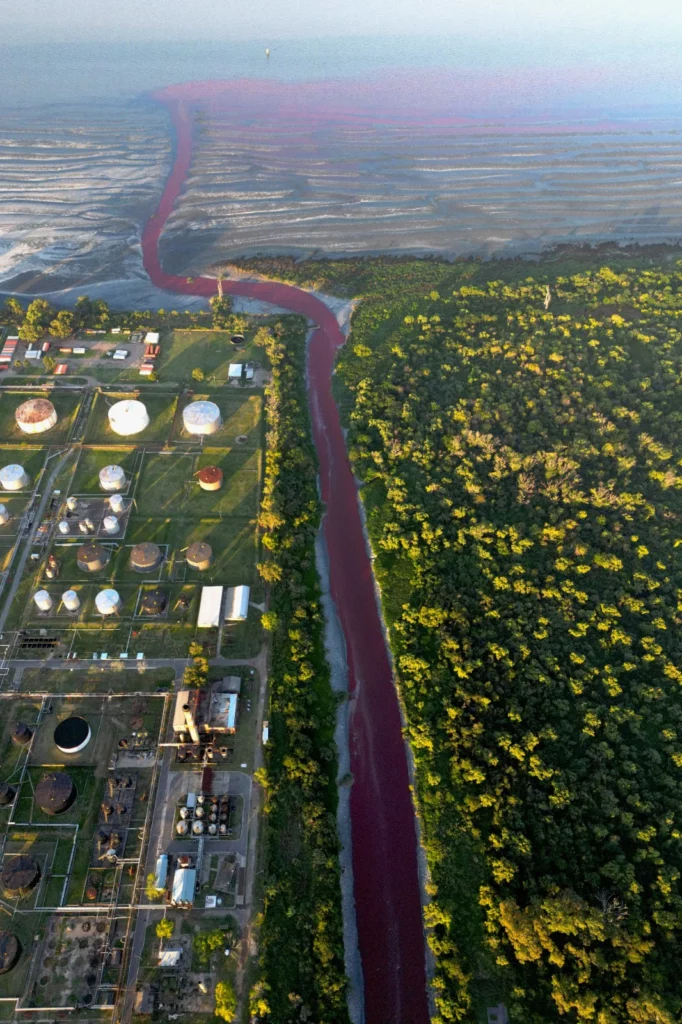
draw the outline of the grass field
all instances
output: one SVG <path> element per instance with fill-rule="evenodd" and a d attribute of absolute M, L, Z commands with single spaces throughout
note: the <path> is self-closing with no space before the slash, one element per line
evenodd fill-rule
<path fill-rule="evenodd" d="M 126 472 L 129 479 L 135 464 L 136 448 L 125 448 L 117 449 L 109 448 L 81 449 L 75 474 L 71 484 L 71 494 L 103 494 L 99 484 L 99 473 L 105 466 L 113 464 L 120 465 Z"/>
<path fill-rule="evenodd" d="M 194 456 L 174 452 L 167 455 L 146 453 L 140 473 L 142 482 L 136 492 L 137 512 L 143 515 L 151 515 L 180 514 L 186 500 L 186 491 L 193 472 Z"/>
<path fill-rule="evenodd" d="M 244 346 L 237 348 L 230 343 L 230 331 L 174 330 L 170 337 L 164 340 L 158 366 L 159 377 L 161 381 L 171 380 L 180 382 L 191 381 L 191 372 L 196 367 L 200 367 L 206 375 L 207 381 L 211 383 L 223 383 L 227 381 L 229 364 L 233 362 L 259 362 L 265 366 L 267 361 L 264 350 L 252 343 L 256 328 L 251 328 L 246 333 L 246 342 Z"/>
<path fill-rule="evenodd" d="M 256 516 L 258 512 L 259 496 L 259 488 L 261 476 L 261 451 L 237 448 L 233 450 L 206 448 L 197 459 L 196 471 L 207 465 L 215 465 L 222 469 L 224 476 L 223 487 L 218 491 L 203 491 L 195 481 L 190 485 L 189 494 L 191 501 L 191 509 L 200 515 L 211 515 Z"/>
<path fill-rule="evenodd" d="M 204 518 L 198 522 L 187 521 L 177 524 L 178 535 L 175 550 L 184 549 L 193 541 L 204 540 L 212 547 L 213 561 L 208 570 L 200 572 L 187 567 L 186 581 L 195 580 L 202 583 L 221 583 L 227 586 L 253 583 L 255 576 L 255 566 L 257 550 L 255 525 L 252 520 L 238 517 L 231 517 L 227 519 Z"/>
<path fill-rule="evenodd" d="M 108 416 L 109 409 L 119 401 L 132 398 L 130 393 L 115 394 L 99 392 L 95 398 L 86 431 L 86 443 L 91 444 L 121 445 L 132 440 L 136 443 L 166 443 L 170 436 L 177 404 L 177 396 L 171 395 L 142 393 L 139 397 L 146 407 L 150 422 L 148 427 L 132 438 L 123 438 L 112 431 L 109 425 Z"/>
<path fill-rule="evenodd" d="M 80 404 L 81 396 L 79 392 L 58 393 L 52 390 L 39 391 L 33 392 L 19 392 L 3 391 L 0 397 L 0 438 L 5 442 L 12 442 L 23 445 L 29 445 L 39 443 L 51 444 L 63 442 L 68 438 Z M 58 415 L 58 422 L 49 430 L 39 435 L 27 435 L 17 427 L 15 417 L 16 408 L 31 398 L 47 398 L 54 406 Z"/>
<path fill-rule="evenodd" d="M 10 522 L 0 526 L 0 540 L 12 539 L 16 534 L 21 518 L 23 512 L 27 506 L 28 502 L 26 496 L 16 497 L 11 496 L 11 492 L 0 493 L 0 501 L 7 509 L 11 516 Z"/>
<path fill-rule="evenodd" d="M 113 691 L 118 692 L 154 691 L 158 688 L 170 686 L 175 674 L 173 668 L 146 668 L 133 663 L 127 668 L 123 662 L 117 662 L 105 667 L 94 667 L 85 671 L 81 670 L 55 669 L 24 669 L 20 683 L 20 690 L 24 692 L 49 692 L 62 693 L 69 692 L 92 693 Z"/>

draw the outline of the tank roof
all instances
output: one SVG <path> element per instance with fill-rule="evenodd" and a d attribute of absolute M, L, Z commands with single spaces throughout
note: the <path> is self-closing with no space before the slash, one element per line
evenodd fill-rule
<path fill-rule="evenodd" d="M 141 610 L 146 614 L 154 615 L 163 613 L 167 605 L 167 595 L 161 590 L 152 590 L 145 593 L 142 598 L 141 605 Z"/>
<path fill-rule="evenodd" d="M 206 541 L 195 541 L 188 546 L 186 553 L 186 557 L 188 561 L 197 562 L 201 562 L 212 559 L 212 548 Z"/>
<path fill-rule="evenodd" d="M 54 741 L 58 748 L 65 752 L 74 752 L 84 746 L 88 741 L 91 735 L 90 725 L 81 717 L 73 716 L 60 722 L 54 730 Z"/>
<path fill-rule="evenodd" d="M 200 482 L 214 484 L 220 481 L 221 482 L 223 478 L 223 471 L 218 467 L 213 465 L 209 465 L 200 470 L 197 475 Z"/>
<path fill-rule="evenodd" d="M 40 866 L 34 858 L 24 854 L 20 854 L 11 858 L 4 863 L 0 880 L 3 890 L 10 893 L 19 893 L 27 891 L 34 887 L 40 878 Z"/>
<path fill-rule="evenodd" d="M 22 422 L 27 424 L 38 423 L 55 416 L 56 412 L 54 405 L 48 400 L 43 398 L 35 398 L 24 402 L 16 408 L 15 417 L 17 422 Z"/>
<path fill-rule="evenodd" d="M 44 776 L 35 788 L 35 801 L 43 812 L 50 815 L 56 815 L 64 812 L 72 805 L 76 797 L 76 789 L 72 779 L 66 772 L 54 771 Z"/>
<path fill-rule="evenodd" d="M 27 745 L 31 740 L 33 733 L 29 726 L 18 720 L 14 725 L 12 731 L 12 739 L 16 744 L 23 745 Z"/>
<path fill-rule="evenodd" d="M 157 566 L 162 558 L 162 553 L 160 548 L 154 542 L 143 542 L 134 546 L 131 551 L 130 560 L 133 567 L 139 569 L 151 569 Z"/>
<path fill-rule="evenodd" d="M 0 975 L 9 972 L 16 964 L 21 954 L 21 945 L 18 938 L 12 933 L 3 929 L 0 933 Z"/>
<path fill-rule="evenodd" d="M 12 803 L 15 795 L 15 789 L 6 782 L 0 782 L 0 807 L 5 807 Z"/>
<path fill-rule="evenodd" d="M 87 563 L 106 562 L 108 557 L 106 547 L 95 541 L 90 541 L 78 547 L 77 556 L 77 561 Z"/>

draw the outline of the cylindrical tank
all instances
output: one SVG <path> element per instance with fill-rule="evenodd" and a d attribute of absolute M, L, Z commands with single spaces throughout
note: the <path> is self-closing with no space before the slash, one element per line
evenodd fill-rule
<path fill-rule="evenodd" d="M 161 563 L 163 558 L 161 550 L 157 545 L 151 542 L 143 542 L 134 546 L 131 551 L 130 560 L 131 568 L 141 573 L 152 571 L 158 567 Z"/>
<path fill-rule="evenodd" d="M 70 525 L 67 520 L 63 520 L 59 522 L 58 527 L 59 532 L 63 535 L 70 535 Z"/>
<path fill-rule="evenodd" d="M 97 572 L 102 570 L 109 560 L 109 555 L 106 548 L 102 545 L 96 542 L 89 542 L 79 547 L 77 553 L 77 562 L 78 568 L 85 572 Z"/>
<path fill-rule="evenodd" d="M 187 835 L 189 828 L 187 821 L 183 820 L 179 820 L 176 826 L 176 830 L 177 834 L 183 836 Z"/>
<path fill-rule="evenodd" d="M 78 524 L 79 531 L 84 535 L 87 535 L 89 531 L 87 525 L 84 521 L 80 521 Z"/>
<path fill-rule="evenodd" d="M 210 824 L 208 827 L 208 831 L 210 835 L 216 835 L 217 833 L 217 826 L 214 824 Z"/>
<path fill-rule="evenodd" d="M 111 430 L 119 436 L 131 436 L 139 433 L 148 427 L 150 422 L 145 405 L 139 401 L 132 399 L 115 403 L 109 410 L 108 417 Z"/>
<path fill-rule="evenodd" d="M 11 515 L 8 509 L 4 504 L 0 504 L 0 526 L 6 525 L 11 520 Z"/>
<path fill-rule="evenodd" d="M 120 528 L 118 519 L 115 516 L 112 515 L 104 517 L 102 525 L 104 530 L 108 535 L 114 535 L 118 533 Z"/>
<path fill-rule="evenodd" d="M 192 831 L 195 835 L 199 835 L 203 834 L 204 830 L 204 825 L 202 821 L 195 821 L 192 826 Z"/>
<path fill-rule="evenodd" d="M 121 514 L 124 510 L 124 497 L 119 493 L 114 493 L 108 498 L 111 511 L 117 514 Z"/>
<path fill-rule="evenodd" d="M 86 517 L 83 521 L 87 531 L 94 532 L 95 527 L 93 522 L 90 517 Z"/>
<path fill-rule="evenodd" d="M 0 975 L 7 973 L 15 966 L 18 961 L 22 951 L 20 940 L 13 933 L 4 930 L 0 932 Z"/>
<path fill-rule="evenodd" d="M 167 599 L 165 593 L 160 590 L 152 590 L 144 593 L 140 603 L 140 614 L 151 616 L 157 616 L 162 615 L 166 608 L 167 604 Z"/>
<path fill-rule="evenodd" d="M 203 818 L 204 816 L 204 808 L 200 806 L 198 806 L 195 812 L 195 817 L 199 819 Z"/>
<path fill-rule="evenodd" d="M 2 888 L 7 896 L 15 898 L 29 893 L 35 886 L 40 878 L 40 867 L 38 861 L 24 853 L 10 858 L 4 865 L 1 878 Z"/>
<path fill-rule="evenodd" d="M 216 404 L 210 401 L 195 401 L 186 406 L 183 412 L 183 422 L 184 428 L 189 434 L 198 435 L 209 435 L 215 433 L 222 424 L 222 420 L 219 408 Z"/>
<path fill-rule="evenodd" d="M 207 491 L 217 491 L 223 486 L 223 472 L 218 466 L 210 465 L 203 468 L 197 473 L 197 477 L 200 487 Z"/>
<path fill-rule="evenodd" d="M 227 826 L 224 824 L 220 824 L 219 829 L 219 833 L 224 836 L 227 832 Z"/>
<path fill-rule="evenodd" d="M 184 806 L 180 808 L 180 818 L 184 820 L 185 819 L 187 819 L 190 815 L 190 811 L 188 807 Z"/>
<path fill-rule="evenodd" d="M 0 469 L 0 484 L 4 490 L 11 491 L 18 491 L 27 488 L 31 482 L 23 467 L 17 464 L 11 464 Z"/>
<path fill-rule="evenodd" d="M 198 804 L 203 805 L 205 802 L 205 797 L 203 794 L 199 794 L 197 798 L 197 800 Z"/>
<path fill-rule="evenodd" d="M 78 507 L 78 499 L 74 496 L 69 496 L 66 501 L 66 505 L 69 511 L 76 511 Z"/>
<path fill-rule="evenodd" d="M 34 601 L 39 611 L 46 612 L 50 611 L 53 606 L 53 600 L 49 593 L 45 590 L 39 590 L 34 596 Z"/>
<path fill-rule="evenodd" d="M 72 805 L 76 798 L 76 789 L 72 779 L 66 772 L 54 771 L 44 776 L 36 786 L 34 794 L 35 801 L 40 809 L 45 813 L 52 816 L 63 813 Z"/>
<path fill-rule="evenodd" d="M 109 492 L 119 491 L 125 488 L 126 482 L 126 477 L 125 472 L 121 466 L 112 464 L 104 467 L 99 474 L 99 483 L 102 490 Z"/>
<path fill-rule="evenodd" d="M 33 731 L 24 723 L 20 721 L 17 721 L 12 730 L 12 740 L 17 746 L 24 747 L 28 746 L 33 736 Z"/>
<path fill-rule="evenodd" d="M 34 398 L 23 403 L 16 409 L 15 418 L 17 425 L 22 432 L 29 434 L 35 434 L 44 432 L 50 429 L 56 424 L 58 419 L 56 409 L 49 400 L 42 398 Z"/>
<path fill-rule="evenodd" d="M 62 594 L 62 603 L 67 611 L 77 611 L 80 607 L 80 598 L 75 590 L 70 589 Z"/>
<path fill-rule="evenodd" d="M 16 794 L 16 790 L 6 782 L 0 782 L 0 807 L 7 807 L 12 803 Z"/>
<path fill-rule="evenodd" d="M 90 727 L 86 720 L 78 716 L 74 716 L 63 720 L 58 724 L 54 732 L 54 743 L 60 751 L 67 754 L 75 754 L 83 750 L 89 743 L 92 735 Z"/>
<path fill-rule="evenodd" d="M 117 614 L 121 608 L 121 600 L 117 591 L 109 588 L 102 591 L 96 595 L 95 602 L 97 610 L 103 616 Z"/>
<path fill-rule="evenodd" d="M 205 541 L 197 541 L 190 544 L 186 552 L 186 559 L 189 566 L 198 571 L 204 571 L 210 567 L 212 560 L 212 549 Z"/>

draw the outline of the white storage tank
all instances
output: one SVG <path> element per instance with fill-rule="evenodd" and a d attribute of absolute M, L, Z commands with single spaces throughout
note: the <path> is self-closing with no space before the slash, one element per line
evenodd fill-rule
<path fill-rule="evenodd" d="M 66 505 L 69 511 L 76 511 L 78 507 L 78 499 L 74 496 L 69 496 L 66 501 Z"/>
<path fill-rule="evenodd" d="M 106 533 L 110 535 L 113 535 L 119 532 L 119 521 L 115 516 L 111 515 L 105 517 L 103 520 L 103 528 Z"/>
<path fill-rule="evenodd" d="M 112 464 L 104 467 L 99 474 L 99 483 L 102 490 L 110 492 L 119 491 L 125 488 L 126 484 L 126 477 L 125 472 L 121 466 Z"/>
<path fill-rule="evenodd" d="M 10 522 L 11 518 L 11 514 L 7 508 L 4 504 L 0 504 L 0 526 L 5 525 Z"/>
<path fill-rule="evenodd" d="M 120 597 L 117 591 L 113 589 L 106 589 L 97 594 L 95 601 L 97 611 L 103 616 L 117 614 L 121 608 L 121 602 Z"/>
<path fill-rule="evenodd" d="M 195 435 L 209 435 L 215 433 L 222 424 L 220 410 L 215 403 L 208 401 L 194 401 L 183 410 L 183 422 L 185 430 L 189 433 Z"/>
<path fill-rule="evenodd" d="M 201 835 L 204 831 L 204 826 L 203 822 L 199 821 L 195 821 L 192 826 L 192 832 L 196 835 Z"/>
<path fill-rule="evenodd" d="M 111 511 L 120 515 L 124 510 L 124 499 L 122 495 L 118 493 L 114 493 L 108 498 Z"/>
<path fill-rule="evenodd" d="M 149 426 L 150 420 L 145 405 L 138 400 L 130 399 L 115 403 L 109 410 L 108 417 L 110 426 L 113 432 L 121 436 L 131 436 L 139 433 Z"/>
<path fill-rule="evenodd" d="M 70 525 L 67 520 L 63 520 L 59 522 L 58 527 L 59 532 L 63 535 L 70 535 Z"/>
<path fill-rule="evenodd" d="M 67 611 L 77 611 L 80 607 L 80 598 L 75 590 L 70 589 L 63 593 L 62 598 L 62 602 Z"/>
<path fill-rule="evenodd" d="M 29 434 L 41 433 L 50 429 L 56 424 L 58 419 L 56 409 L 49 400 L 42 398 L 34 398 L 23 403 L 16 409 L 15 418 L 17 425 L 22 432 Z"/>
<path fill-rule="evenodd" d="M 53 601 L 49 593 L 45 590 L 39 590 L 34 596 L 34 601 L 39 611 L 46 612 L 50 611 L 53 606 Z"/>
<path fill-rule="evenodd" d="M 18 491 L 26 488 L 30 485 L 30 480 L 23 467 L 17 464 L 11 464 L 0 469 L 0 484 L 4 490 L 11 491 Z"/>

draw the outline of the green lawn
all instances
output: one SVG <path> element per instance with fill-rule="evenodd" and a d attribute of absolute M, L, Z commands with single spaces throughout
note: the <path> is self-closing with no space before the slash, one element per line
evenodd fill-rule
<path fill-rule="evenodd" d="M 133 662 L 129 668 L 120 661 L 104 667 L 93 667 L 87 670 L 56 669 L 52 670 L 34 669 L 25 669 L 22 674 L 20 688 L 24 692 L 46 692 L 63 693 L 68 692 L 91 693 L 114 691 L 119 692 L 155 691 L 159 687 L 166 687 L 174 680 L 174 670 L 170 668 L 148 668 L 140 667 Z"/>
<path fill-rule="evenodd" d="M 206 375 L 206 379 L 211 383 L 223 383 L 227 381 L 228 370 L 230 362 L 258 362 L 265 366 L 267 362 L 264 350 L 254 345 L 252 341 L 256 327 L 247 329 L 245 346 L 238 348 L 232 345 L 230 341 L 231 331 L 174 330 L 170 337 L 163 340 L 161 355 L 158 362 L 159 380 L 191 381 L 191 372 L 196 367 L 200 367 Z"/>
<path fill-rule="evenodd" d="M 88 444 L 119 444 L 148 442 L 153 443 L 167 442 L 170 436 L 177 404 L 177 396 L 165 394 L 151 394 L 145 391 L 139 395 L 139 399 L 146 406 L 150 421 L 149 426 L 132 438 L 124 438 L 112 431 L 109 425 L 108 410 L 119 401 L 134 398 L 133 394 L 127 393 L 115 394 L 98 392 L 95 398 L 88 422 L 85 438 Z"/>
<path fill-rule="evenodd" d="M 255 517 L 258 513 L 259 493 L 261 474 L 261 451 L 236 448 L 232 450 L 207 448 L 197 458 L 196 471 L 207 465 L 215 465 L 222 469 L 224 476 L 223 487 L 218 491 L 203 491 L 196 481 L 190 485 L 191 508 L 199 515 L 231 515 Z"/>
<path fill-rule="evenodd" d="M 176 554 L 196 540 L 206 541 L 212 547 L 213 561 L 208 571 L 200 572 L 187 568 L 186 580 L 204 583 L 216 583 L 228 586 L 253 583 L 255 578 L 255 566 L 257 551 L 256 529 L 253 520 L 240 517 L 231 517 L 225 519 L 205 518 L 197 522 L 183 521 L 176 524 L 174 550 Z"/>
<path fill-rule="evenodd" d="M 106 466 L 112 464 L 120 465 L 130 478 L 135 462 L 136 448 L 115 449 L 110 447 L 104 448 L 81 449 L 77 467 L 71 486 L 71 494 L 103 494 L 99 484 L 99 472 Z"/>
<path fill-rule="evenodd" d="M 187 499 L 186 491 L 194 469 L 194 456 L 174 452 L 168 455 L 146 453 L 140 472 L 140 484 L 136 491 L 137 512 L 142 515 L 179 515 Z"/>
<path fill-rule="evenodd" d="M 34 392 L 19 392 L 3 391 L 0 397 L 0 437 L 5 442 L 13 442 L 17 444 L 28 445 L 39 443 L 51 444 L 62 442 L 68 438 L 82 397 L 78 392 L 59 393 L 52 390 L 38 391 Z M 39 435 L 27 435 L 16 426 L 15 411 L 21 404 L 33 398 L 47 398 L 54 406 L 58 415 L 58 423 L 49 430 Z"/>
<path fill-rule="evenodd" d="M 14 497 L 9 492 L 2 492 L 0 495 L 0 501 L 8 510 L 11 516 L 10 521 L 4 525 L 0 525 L 0 539 L 5 540 L 9 540 L 15 536 L 21 519 L 22 514 L 27 505 L 28 501 L 26 496 Z"/>

